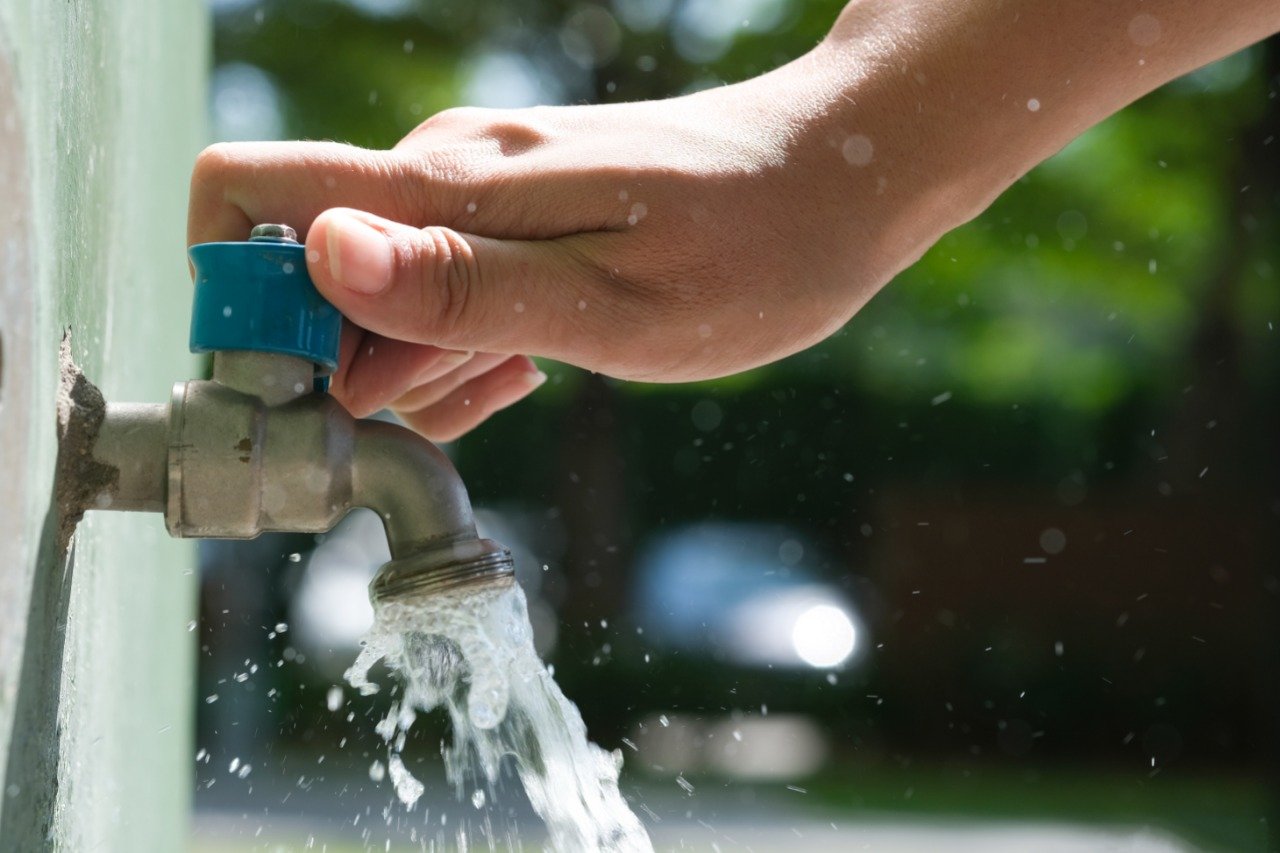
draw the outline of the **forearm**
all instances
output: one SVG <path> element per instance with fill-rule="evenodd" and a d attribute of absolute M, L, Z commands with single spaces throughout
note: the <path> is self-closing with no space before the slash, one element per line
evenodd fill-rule
<path fill-rule="evenodd" d="M 849 182 L 872 185 L 886 207 L 885 252 L 900 255 L 904 267 L 944 231 L 976 215 L 1015 180 L 1091 126 L 1168 81 L 1280 31 L 1280 1 L 1266 0 L 855 0 L 846 7 L 827 39 L 810 53 L 760 81 L 773 88 L 772 101 L 786 104 L 780 124 L 796 129 L 804 159 L 824 161 L 813 191 L 826 194 L 835 216 L 839 195 L 849 198 Z"/>
<path fill-rule="evenodd" d="M 921 104 L 932 104 L 937 118 L 962 123 L 988 141 L 1000 137 L 1020 140 L 1011 150 L 1023 170 L 1046 158 L 1089 127 L 1170 80 L 1280 31 L 1280 4 L 1272 0 L 1217 0 L 1211 3 L 1182 0 L 996 0 L 880 2 L 859 2 L 847 6 L 823 48 L 834 68 L 857 61 L 867 24 L 886 14 L 896 19 L 896 28 L 911 44 L 920 68 L 901 67 Z"/>

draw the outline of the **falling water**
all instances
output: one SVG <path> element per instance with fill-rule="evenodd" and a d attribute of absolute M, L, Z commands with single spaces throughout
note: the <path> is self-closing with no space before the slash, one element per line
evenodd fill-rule
<path fill-rule="evenodd" d="M 647 834 L 620 794 L 617 783 L 622 761 L 620 752 L 609 753 L 588 741 L 585 726 L 577 708 L 564 696 L 534 650 L 525 597 L 514 582 L 497 587 L 376 603 L 374 624 L 354 665 L 345 673 L 349 683 L 365 695 L 379 690 L 367 677 L 372 666 L 382 659 L 404 679 L 404 694 L 376 729 L 389 745 L 388 771 L 400 800 L 412 808 L 424 788 L 405 766 L 399 754 L 417 714 L 444 707 L 452 723 L 453 741 L 444 751 L 446 774 L 462 798 L 467 781 L 479 770 L 492 785 L 505 755 L 514 756 L 517 772 L 532 806 L 546 823 L 553 850 L 652 851 Z"/>

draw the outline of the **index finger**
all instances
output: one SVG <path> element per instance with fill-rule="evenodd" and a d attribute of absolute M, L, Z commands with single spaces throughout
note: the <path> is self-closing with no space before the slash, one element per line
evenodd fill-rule
<path fill-rule="evenodd" d="M 423 225 L 440 217 L 430 197 L 438 194 L 423 192 L 423 175 L 410 173 L 410 160 L 391 151 L 377 151 L 331 142 L 255 142 L 251 143 L 219 143 L 206 148 L 197 158 L 191 180 L 188 219 L 188 244 L 246 240 L 254 223 L 275 222 L 291 225 L 303 241 L 312 221 L 324 210 L 334 207 L 354 207 L 407 223 Z"/>

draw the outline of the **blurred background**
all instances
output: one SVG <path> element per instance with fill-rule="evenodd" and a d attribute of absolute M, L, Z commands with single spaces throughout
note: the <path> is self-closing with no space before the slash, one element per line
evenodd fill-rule
<path fill-rule="evenodd" d="M 1122 837 L 1130 849 L 1267 849 L 1280 750 L 1280 46 L 1274 39 L 1177 81 L 1094 129 L 1013 187 L 980 219 L 950 234 L 829 341 L 781 363 L 720 381 L 678 386 L 628 385 L 548 363 L 549 385 L 449 448 L 491 535 L 515 548 L 541 652 L 599 744 L 625 753 L 624 790 L 662 847 L 778 849 L 1052 849 L 1096 849 Z M 209 0 L 215 28 L 210 116 L 217 140 L 314 138 L 387 148 L 432 113 L 457 104 L 503 107 L 661 98 L 764 72 L 812 47 L 839 13 L 839 0 Z M 378 771 L 385 752 L 372 727 L 388 701 L 340 689 L 370 616 L 363 589 L 384 548 L 374 517 L 354 515 L 335 532 L 202 547 L 195 849 L 414 849 L 466 822 L 477 845 L 506 844 L 495 825 L 539 834 L 516 785 L 505 785 L 479 809 L 445 789 L 438 765 L 442 721 L 419 727 L 405 757 L 428 786 L 427 811 L 405 812 Z M 969 833 L 998 826 L 1009 848 Z M 1015 834 L 1023 827 L 1044 828 L 1036 843 Z"/>

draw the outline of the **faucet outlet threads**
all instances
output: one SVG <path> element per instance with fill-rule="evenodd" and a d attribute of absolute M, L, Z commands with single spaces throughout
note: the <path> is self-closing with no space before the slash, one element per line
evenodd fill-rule
<path fill-rule="evenodd" d="M 514 581 L 514 568 L 510 551 L 498 543 L 488 539 L 464 538 L 424 552 L 393 560 L 383 565 L 370 584 L 370 595 L 374 602 L 434 595 L 477 586 L 505 585 Z"/>
<path fill-rule="evenodd" d="M 188 250 L 196 273 L 189 348 L 194 352 L 249 351 L 292 356 L 315 363 L 317 375 L 328 375 L 337 368 L 342 315 L 318 293 L 308 274 L 304 247 L 296 242 L 295 230 L 285 225 L 256 226 L 249 241 L 198 244 Z"/>

